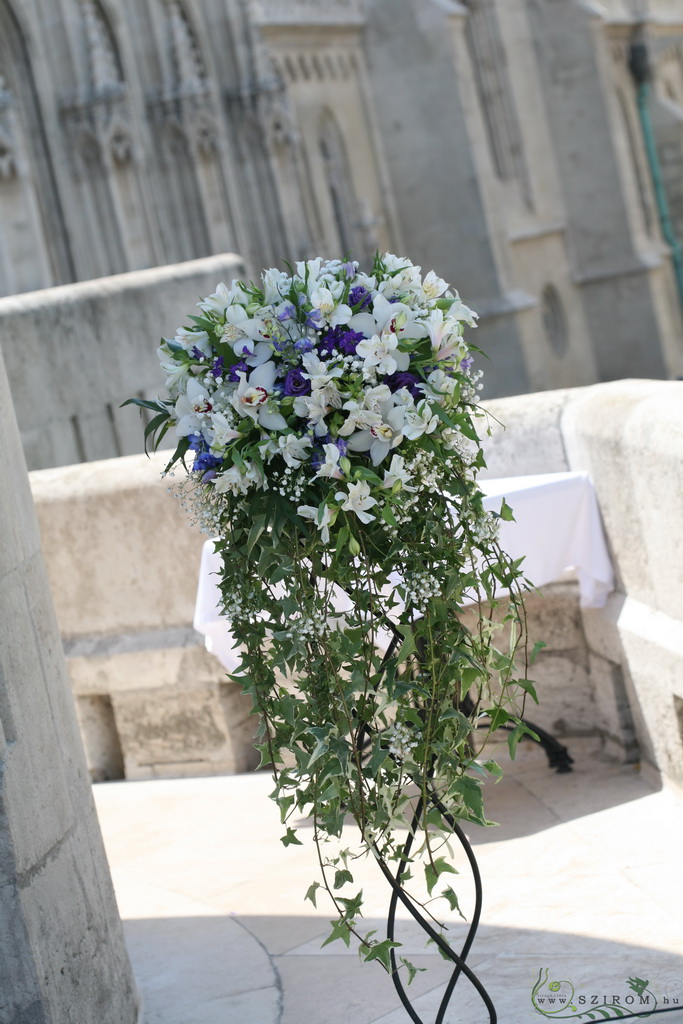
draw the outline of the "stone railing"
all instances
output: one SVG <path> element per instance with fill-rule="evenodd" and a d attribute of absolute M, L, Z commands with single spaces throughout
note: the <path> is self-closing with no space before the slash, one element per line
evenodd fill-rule
<path fill-rule="evenodd" d="M 507 429 L 496 426 L 485 442 L 490 477 L 587 468 L 593 475 L 617 574 L 617 588 L 604 610 L 580 610 L 576 583 L 556 583 L 529 600 L 531 634 L 549 643 L 534 669 L 542 704 L 529 715 L 561 736 L 592 734 L 600 738 L 606 752 L 623 760 L 642 760 L 683 783 L 683 576 L 677 542 L 683 530 L 683 383 L 627 381 L 491 401 L 486 406 Z M 228 681 L 191 626 L 202 537 L 192 531 L 158 475 L 164 458 L 139 456 L 31 473 L 47 565 L 93 776 L 125 775 L 129 777 L 245 770 L 255 762 L 251 745 L 255 724 L 235 684 Z"/>
<path fill-rule="evenodd" d="M 208 258 L 0 298 L 0 346 L 3 351 L 25 455 L 29 470 L 139 453 L 142 447 L 139 419 L 119 404 L 131 396 L 154 398 L 160 389 L 159 367 L 155 352 L 160 332 L 172 336 L 201 296 L 214 292 L 218 283 L 244 276 L 244 265 L 238 256 L 227 254 Z"/>

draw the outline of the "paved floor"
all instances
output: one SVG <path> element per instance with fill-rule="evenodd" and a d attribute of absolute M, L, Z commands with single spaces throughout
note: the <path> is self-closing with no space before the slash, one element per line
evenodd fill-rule
<path fill-rule="evenodd" d="M 338 942 L 321 949 L 331 915 L 325 906 L 314 907 L 302 897 L 316 875 L 313 845 L 283 848 L 277 808 L 267 797 L 272 787 L 267 774 L 232 777 L 95 785 L 95 796 L 134 968 L 144 1002 L 144 1024 L 409 1024 L 389 979 L 377 964 L 362 964 Z M 502 823 L 495 829 L 468 828 L 486 887 L 482 924 L 469 961 L 497 1004 L 499 1024 L 531 1024 L 545 1018 L 581 1021 L 614 1019 L 614 1012 L 598 1008 L 617 997 L 625 1013 L 642 1013 L 653 1007 L 675 1009 L 649 1020 L 683 1024 L 683 798 L 670 790 L 656 790 L 634 770 L 596 761 L 588 741 L 572 743 L 577 768 L 571 775 L 557 775 L 547 769 L 541 752 L 530 746 L 487 795 L 487 815 Z M 432 948 L 425 949 L 408 921 L 399 936 L 420 972 L 410 990 L 423 1023 L 433 1023 L 449 970 Z M 489 1018 L 471 987 L 461 982 L 446 1024 L 485 1024 Z M 370 927 L 380 927 L 386 904 L 385 884 L 369 863 L 363 879 Z M 466 909 L 471 893 L 464 867 L 454 885 Z M 544 983 L 536 1000 L 546 1013 L 534 1011 L 530 995 L 539 975 Z M 456 940 L 465 927 L 455 921 L 452 933 Z M 573 1002 L 559 1003 L 574 987 Z"/>

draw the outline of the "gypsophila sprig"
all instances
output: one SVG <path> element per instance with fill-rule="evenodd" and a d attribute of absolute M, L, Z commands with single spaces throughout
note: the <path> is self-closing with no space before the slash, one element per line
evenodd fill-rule
<path fill-rule="evenodd" d="M 401 882 L 416 905 L 438 900 L 430 914 L 458 905 L 450 885 L 439 888 L 450 829 L 445 812 L 484 825 L 481 779 L 498 768 L 481 760 L 481 749 L 496 728 L 512 725 L 515 744 L 525 726 L 519 721 L 527 680 L 519 687 L 516 664 L 525 652 L 521 573 L 497 544 L 498 514 L 485 512 L 475 474 L 485 464 L 476 427 L 481 376 L 463 331 L 476 326 L 476 315 L 433 271 L 425 275 L 407 260 L 385 253 L 366 275 L 355 262 L 312 260 L 285 271 L 267 270 L 258 285 L 235 281 L 202 300 L 197 314 L 158 348 L 168 396 L 145 404 L 155 414 L 146 432 L 156 446 L 170 428 L 178 440 L 168 468 L 184 473 L 179 495 L 197 523 L 219 540 L 222 603 L 243 654 L 239 678 L 259 714 L 262 761 L 273 766 L 286 846 L 297 842 L 296 817 L 311 816 L 322 874 L 307 896 L 325 888 L 337 913 L 330 939 L 357 935 L 362 955 L 395 970 L 394 943 L 361 934 L 362 896 L 354 887 L 354 857 L 365 852 L 387 867 L 401 856 L 397 834 L 409 827 L 416 793 L 424 797 L 413 858 L 424 860 L 424 878 Z M 349 814 L 357 825 L 355 852 L 334 853 Z M 501 586 L 511 594 L 506 613 L 492 619 Z M 474 628 L 466 627 L 464 605 L 474 607 Z M 506 650 L 494 648 L 495 635 L 506 636 Z M 400 959 L 410 978 L 415 969 Z"/>

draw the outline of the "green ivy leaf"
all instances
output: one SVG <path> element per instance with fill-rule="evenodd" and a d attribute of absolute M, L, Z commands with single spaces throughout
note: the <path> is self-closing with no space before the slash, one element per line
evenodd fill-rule
<path fill-rule="evenodd" d="M 313 882 L 309 887 L 306 893 L 304 898 L 311 901 L 313 905 L 317 908 L 316 895 L 318 889 L 321 888 L 321 884 L 318 882 Z"/>
<path fill-rule="evenodd" d="M 281 841 L 285 847 L 292 845 L 303 845 L 301 841 L 297 838 L 296 833 L 292 828 L 288 827 L 285 836 L 281 837 Z"/>

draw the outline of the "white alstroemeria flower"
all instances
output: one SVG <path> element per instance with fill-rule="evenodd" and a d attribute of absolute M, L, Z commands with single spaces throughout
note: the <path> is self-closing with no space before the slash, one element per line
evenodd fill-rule
<path fill-rule="evenodd" d="M 212 404 L 207 391 L 194 377 L 190 377 L 187 382 L 187 387 L 185 393 L 179 396 L 175 404 L 176 432 L 177 437 L 188 436 L 195 433 L 200 433 L 205 422 L 206 414 L 211 412 Z"/>
<path fill-rule="evenodd" d="M 352 511 L 365 525 L 376 518 L 366 510 L 377 504 L 377 500 L 371 496 L 369 484 L 366 480 L 348 484 L 348 494 L 342 491 L 336 492 L 335 499 L 342 502 L 341 508 L 346 511 Z"/>
<path fill-rule="evenodd" d="M 319 515 L 319 510 L 316 506 L 302 505 L 297 508 L 297 513 L 303 518 L 312 520 L 321 532 L 321 539 L 323 544 L 328 544 L 330 540 L 329 526 L 332 520 L 334 510 L 325 505 L 321 518 Z"/>
<path fill-rule="evenodd" d="M 283 296 L 288 292 L 291 284 L 290 279 L 286 273 L 275 268 L 271 268 L 263 273 L 262 277 L 264 296 L 264 303 L 266 306 L 275 305 L 281 301 Z"/>
<path fill-rule="evenodd" d="M 314 427 L 314 434 L 319 437 L 328 434 L 328 428 L 325 422 L 325 416 L 331 411 L 331 407 L 324 403 L 321 397 L 321 392 L 307 396 L 297 396 L 294 401 L 293 410 L 296 416 L 307 419 L 310 425 Z"/>
<path fill-rule="evenodd" d="M 321 256 L 314 259 L 306 261 L 298 261 L 295 265 L 297 275 L 302 283 L 304 282 L 308 273 L 308 295 L 317 286 L 317 282 L 320 275 L 323 262 Z"/>
<path fill-rule="evenodd" d="M 283 416 L 278 412 L 269 411 L 268 406 L 272 402 L 273 388 L 277 371 L 276 364 L 270 361 L 256 367 L 248 376 L 242 372 L 238 373 L 240 383 L 232 395 L 231 400 L 233 406 L 240 417 L 250 417 L 263 428 L 267 430 L 282 430 L 287 428 L 287 423 Z"/>
<path fill-rule="evenodd" d="M 286 464 L 292 468 L 299 468 L 306 459 L 308 454 L 307 450 L 312 447 L 312 440 L 308 437 L 300 437 L 295 433 L 290 433 L 285 435 L 280 435 L 277 440 L 278 449 Z"/>
<path fill-rule="evenodd" d="M 346 436 L 357 430 L 366 430 L 380 424 L 382 420 L 380 410 L 387 403 L 392 404 L 392 393 L 387 385 L 379 385 L 366 390 L 360 403 L 354 400 L 349 400 L 343 404 L 343 409 L 350 413 L 339 430 L 340 436 Z"/>
<path fill-rule="evenodd" d="M 380 423 L 372 426 L 366 430 L 361 430 L 349 437 L 348 446 L 350 451 L 369 451 L 372 464 L 376 466 L 404 439 L 403 426 L 406 415 L 406 408 L 402 406 L 391 406 L 387 403 L 382 409 L 382 419 Z"/>
<path fill-rule="evenodd" d="M 443 400 L 443 396 L 449 396 L 453 394 L 458 382 L 452 375 L 446 373 L 442 370 L 437 368 L 428 375 L 429 393 L 436 400 Z"/>
<path fill-rule="evenodd" d="M 464 304 L 456 291 L 455 302 L 450 306 L 449 315 L 453 318 L 466 323 L 471 327 L 476 328 L 479 314 Z"/>
<path fill-rule="evenodd" d="M 325 460 L 321 465 L 313 479 L 320 478 L 344 479 L 344 476 L 339 467 L 339 462 L 341 455 L 340 451 L 336 444 L 324 444 L 323 449 L 325 456 Z"/>
<path fill-rule="evenodd" d="M 223 282 L 218 285 L 216 292 L 202 300 L 198 305 L 201 310 L 224 314 L 228 306 L 235 302 L 240 303 L 249 303 L 249 297 L 237 280 L 233 280 L 229 290 Z"/>
<path fill-rule="evenodd" d="M 305 370 L 301 375 L 310 380 L 313 395 L 323 404 L 336 408 L 341 407 L 341 397 L 337 386 L 333 379 L 342 376 L 344 370 L 340 367 L 330 368 L 326 362 L 320 360 L 314 352 L 309 352 L 304 354 L 302 361 Z"/>
<path fill-rule="evenodd" d="M 405 419 L 403 429 L 403 433 L 406 438 L 410 440 L 414 440 L 426 434 L 432 433 L 436 428 L 438 424 L 438 416 L 434 413 L 426 400 L 421 400 L 414 410 L 408 410 L 405 415 Z"/>
<path fill-rule="evenodd" d="M 467 353 L 467 347 L 460 335 L 459 321 L 451 315 L 444 317 L 444 311 L 437 308 L 432 310 L 428 318 L 422 319 L 431 340 L 433 357 L 437 360 L 454 359 L 461 360 Z"/>
<path fill-rule="evenodd" d="M 168 391 L 172 393 L 179 390 L 184 384 L 189 372 L 189 365 L 185 362 L 179 363 L 174 360 L 167 350 L 160 346 L 157 350 L 157 356 L 159 359 L 161 368 L 166 375 L 165 386 Z"/>
<path fill-rule="evenodd" d="M 390 331 L 395 334 L 398 340 L 413 340 L 423 338 L 427 335 L 426 327 L 416 318 L 416 313 L 406 304 L 399 302 L 389 302 L 383 294 L 376 294 L 373 301 L 372 311 L 363 311 L 354 315 L 349 321 L 348 326 L 366 337 L 381 335 L 386 331 Z M 403 369 L 408 367 L 399 367 Z"/>
<path fill-rule="evenodd" d="M 250 318 L 243 306 L 235 304 L 225 310 L 226 322 L 222 330 L 222 336 L 231 346 L 236 354 L 243 357 L 249 366 L 257 366 L 267 361 L 271 355 L 271 348 L 264 336 L 266 326 L 264 320 L 257 318 Z"/>
<path fill-rule="evenodd" d="M 223 493 L 229 492 L 235 495 L 244 494 L 253 486 L 264 488 L 264 479 L 257 467 L 252 463 L 245 463 L 245 467 L 232 466 L 217 477 L 214 484 L 216 491 Z"/>
<path fill-rule="evenodd" d="M 424 278 L 422 282 L 422 292 L 426 300 L 432 301 L 441 296 L 448 286 L 446 281 L 437 276 L 432 269 Z"/>
<path fill-rule="evenodd" d="M 223 413 L 214 411 L 211 418 L 211 434 L 212 438 L 210 446 L 213 452 L 220 452 L 233 440 L 241 436 L 240 431 L 234 429 L 234 425 L 232 419 L 228 419 Z"/>
<path fill-rule="evenodd" d="M 342 324 L 347 324 L 353 313 L 350 307 L 345 304 L 338 304 L 337 300 L 330 289 L 326 287 L 318 287 L 310 294 L 310 300 L 313 308 L 318 310 L 325 321 L 332 327 Z M 342 282 L 338 283 L 343 287 Z"/>
<path fill-rule="evenodd" d="M 402 489 L 408 492 L 414 492 L 418 489 L 409 483 L 413 478 L 411 474 L 405 469 L 405 461 L 402 456 L 395 454 L 392 458 L 389 469 L 385 471 L 382 487 L 386 489 L 391 489 L 399 480 L 402 485 Z"/>
<path fill-rule="evenodd" d="M 173 340 L 176 344 L 181 346 L 186 351 L 191 353 L 196 346 L 206 357 L 211 350 L 211 343 L 207 332 L 204 331 L 179 327 Z"/>
<path fill-rule="evenodd" d="M 407 370 L 410 362 L 409 354 L 398 351 L 398 340 L 395 333 L 388 331 L 384 331 L 381 336 L 375 335 L 358 343 L 356 351 L 357 356 L 364 360 L 364 369 L 376 368 L 379 373 L 390 375 L 400 370 Z"/>

